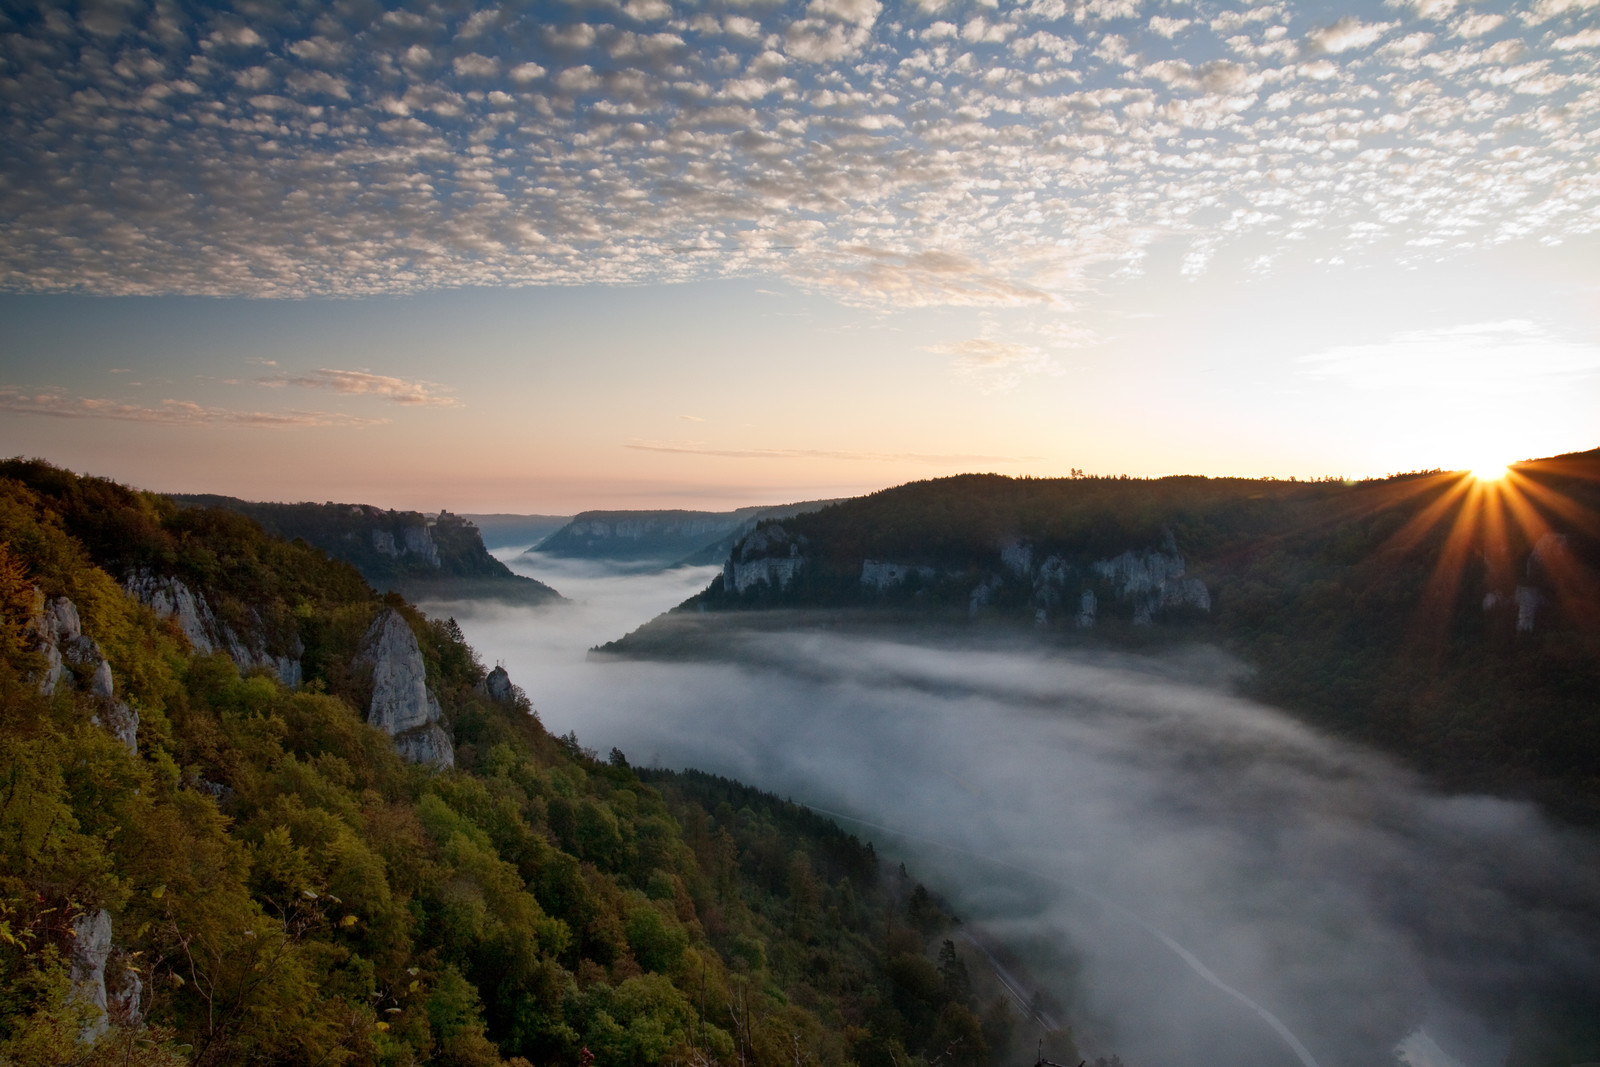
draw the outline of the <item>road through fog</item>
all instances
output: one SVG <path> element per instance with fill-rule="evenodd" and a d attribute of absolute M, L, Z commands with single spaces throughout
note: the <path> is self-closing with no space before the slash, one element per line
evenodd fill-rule
<path fill-rule="evenodd" d="M 1551 826 L 1531 807 L 1483 797 L 1438 795 L 1388 759 L 1331 741 L 1278 712 L 1229 695 L 1222 656 L 1197 649 L 1163 660 L 984 647 L 978 650 L 902 633 L 881 640 L 806 631 L 748 636 L 737 663 L 589 662 L 586 648 L 621 635 L 705 585 L 714 569 L 622 576 L 593 565 L 510 562 L 578 602 L 541 610 L 424 604 L 431 614 L 452 613 L 487 662 L 503 661 L 553 732 L 573 731 L 591 749 L 621 748 L 634 763 L 712 770 L 870 824 L 850 827 L 895 856 L 1027 960 L 1037 979 L 1060 995 L 1087 1048 L 1119 1052 L 1130 1067 L 1293 1064 L 1500 1067 L 1516 1032 L 1537 1031 L 1552 1006 L 1600 989 L 1600 857 L 1591 838 Z"/>

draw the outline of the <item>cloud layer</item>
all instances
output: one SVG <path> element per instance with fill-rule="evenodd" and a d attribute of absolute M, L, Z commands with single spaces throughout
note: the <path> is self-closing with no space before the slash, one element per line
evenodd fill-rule
<path fill-rule="evenodd" d="M 1562 240 L 1600 228 L 1595 8 L 1581 0 L 1532 0 L 1464 7 L 1448 0 L 1370 3 L 1334 16 L 1283 0 L 1252 6 L 1106 0 L 892 6 L 861 0 L 682 6 L 658 0 L 586 4 L 305 9 L 97 3 L 0 15 L 0 287 L 16 291 L 289 295 L 395 293 L 445 286 L 628 283 L 775 272 L 867 305 L 1047 305 L 1104 271 L 1136 269 L 1154 241 L 1185 241 L 1190 274 L 1233 255 L 1269 259 L 1286 251 L 1424 260 L 1516 239 Z M 426 390 L 410 403 L 447 403 Z"/>
<path fill-rule="evenodd" d="M 258 378 L 259 384 L 275 387 L 288 386 L 326 390 L 349 395 L 370 395 L 408 406 L 461 406 L 461 400 L 440 394 L 449 391 L 447 387 L 428 381 L 404 379 L 367 372 L 322 368 L 308 374 L 296 376 L 282 375 Z"/>
<path fill-rule="evenodd" d="M 77 419 L 99 419 L 184 426 L 204 426 L 229 424 L 278 429 L 291 429 L 336 426 L 370 426 L 388 421 L 338 413 L 297 410 L 274 412 L 240 410 L 166 398 L 156 405 L 113 399 L 76 396 L 61 390 L 27 390 L 0 385 L 0 412 Z"/>

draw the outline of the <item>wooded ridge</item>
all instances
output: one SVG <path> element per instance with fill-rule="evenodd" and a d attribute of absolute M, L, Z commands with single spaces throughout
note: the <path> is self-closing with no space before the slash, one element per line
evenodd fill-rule
<path fill-rule="evenodd" d="M 1000 990 L 954 948 L 949 908 L 861 841 L 802 808 L 747 787 L 695 773 L 635 772 L 619 750 L 602 760 L 572 737 L 553 737 L 503 669 L 486 670 L 451 620 L 430 619 L 303 541 L 283 542 L 237 511 L 189 506 L 31 461 L 0 463 L 0 1063 L 15 1065 L 448 1064 L 744 1065 L 979 1066 L 1014 1061 L 1034 1048 Z M 1072 1056 L 1070 1034 L 1056 1034 L 1059 1059 Z"/>
<path fill-rule="evenodd" d="M 822 625 L 940 626 L 945 631 L 993 634 L 1010 626 L 1054 646 L 1107 645 L 1156 652 L 1177 642 L 1212 642 L 1234 652 L 1253 672 L 1246 691 L 1334 732 L 1399 753 L 1452 786 L 1536 797 L 1585 822 L 1600 817 L 1600 450 L 1515 465 L 1505 479 L 1488 483 L 1464 474 L 1426 472 L 1361 482 L 1308 482 L 1190 477 L 1029 479 L 968 475 L 909 484 L 755 528 L 733 547 L 721 576 L 676 610 L 599 650 L 617 655 L 688 655 L 732 647 L 721 637 L 700 641 L 698 635 L 783 609 Z"/>

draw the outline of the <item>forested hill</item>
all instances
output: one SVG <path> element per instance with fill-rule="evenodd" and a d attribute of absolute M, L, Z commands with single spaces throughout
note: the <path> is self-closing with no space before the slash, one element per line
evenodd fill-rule
<path fill-rule="evenodd" d="M 1176 641 L 1220 642 L 1256 669 L 1251 692 L 1333 730 L 1403 754 L 1455 784 L 1539 795 L 1589 820 L 1600 815 L 1600 455 L 1597 451 L 1520 464 L 1501 482 L 1438 471 L 1355 483 L 1198 478 L 1034 480 L 972 475 L 909 484 L 760 527 L 741 540 L 709 589 L 605 651 L 639 655 L 683 654 L 728 615 L 782 608 L 827 612 L 829 624 L 861 617 L 899 624 L 934 621 L 990 631 L 1017 624 L 1047 642 L 1153 647 Z"/>
<path fill-rule="evenodd" d="M 477 526 L 486 547 L 490 550 L 513 548 L 520 550 L 527 550 L 572 521 L 572 515 L 558 516 L 531 514 L 492 513 L 488 514 L 468 514 L 461 516 Z"/>
<path fill-rule="evenodd" d="M 263 503 L 216 495 L 171 494 L 171 498 L 184 506 L 221 508 L 247 516 L 272 535 L 288 539 L 300 538 L 331 556 L 352 564 L 376 589 L 397 591 L 413 600 L 482 597 L 527 604 L 555 602 L 563 598 L 546 584 L 515 574 L 488 553 L 477 527 L 470 520 L 442 511 L 435 515 L 381 509 L 370 505 L 327 503 Z"/>
<path fill-rule="evenodd" d="M 191 507 L 35 462 L 0 464 L 0 1059 L 7 1067 L 229 1065 L 602 1065 L 973 1067 L 1020 1062 L 1036 1045 L 995 984 L 953 946 L 952 917 L 932 893 L 878 860 L 873 848 L 802 808 L 736 784 L 695 774 L 636 774 L 619 751 L 602 761 L 570 737 L 552 737 L 503 669 L 485 670 L 452 621 L 431 620 L 305 543 L 278 540 L 235 511 Z M 1053 1034 L 1057 1060 L 1076 1062 L 1069 1035 Z"/>
<path fill-rule="evenodd" d="M 726 512 L 670 510 L 592 511 L 583 513 L 529 550 L 542 554 L 568 558 L 582 558 L 658 566 L 721 564 L 736 541 L 763 520 L 786 518 L 826 506 L 834 501 L 819 500 L 772 506 L 753 506 Z"/>

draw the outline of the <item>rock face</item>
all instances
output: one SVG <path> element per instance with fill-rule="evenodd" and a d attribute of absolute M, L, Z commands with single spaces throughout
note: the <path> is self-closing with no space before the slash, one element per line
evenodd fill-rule
<path fill-rule="evenodd" d="M 497 665 L 486 677 L 481 687 L 485 695 L 499 704 L 515 704 L 519 694 L 516 686 L 512 683 L 504 666 Z"/>
<path fill-rule="evenodd" d="M 886 590 L 902 584 L 914 574 L 923 579 L 932 579 L 938 576 L 938 570 L 934 567 L 869 560 L 863 560 L 862 571 L 860 581 L 862 586 L 880 591 Z"/>
<path fill-rule="evenodd" d="M 36 592 L 36 611 L 30 623 L 38 650 L 45 657 L 46 667 L 39 681 L 40 692 L 50 696 L 63 687 L 81 689 L 91 694 L 100 705 L 92 721 L 104 727 L 136 755 L 139 719 L 136 711 L 115 697 L 111 666 L 96 641 L 82 632 L 79 614 L 74 603 L 67 597 L 45 598 Z"/>
<path fill-rule="evenodd" d="M 78 1038 L 87 1045 L 98 1040 L 113 1023 L 138 1027 L 143 1022 L 142 1007 L 143 984 L 136 971 L 130 966 L 128 956 L 113 946 L 112 939 L 113 928 L 109 913 L 104 909 L 80 915 L 70 925 L 72 935 L 69 976 L 73 999 L 90 1007 L 89 1017 Z"/>
<path fill-rule="evenodd" d="M 1003 583 L 1002 579 L 994 575 L 989 575 L 979 582 L 971 591 L 969 595 L 968 608 L 969 615 L 977 616 L 983 608 L 987 607 L 993 602 L 995 595 L 1002 587 Z"/>
<path fill-rule="evenodd" d="M 1020 584 L 1036 625 L 1048 625 L 1053 618 L 1071 619 L 1080 630 L 1095 626 L 1102 596 L 1130 606 L 1133 624 L 1147 627 L 1163 609 L 1184 607 L 1208 613 L 1212 607 L 1209 590 L 1201 580 L 1185 577 L 1185 562 L 1169 535 L 1162 549 L 1140 551 L 1128 550 L 1113 558 L 1074 563 L 1055 553 L 1038 560 L 1036 547 L 1026 541 L 1010 540 L 997 545 L 997 556 L 976 560 L 971 569 L 945 570 L 925 565 L 864 559 L 859 583 L 863 589 L 881 592 L 904 584 L 914 576 L 935 585 L 961 580 L 969 581 L 976 570 L 978 582 L 966 590 L 968 612 L 974 616 L 993 604 L 1017 605 Z M 735 587 L 725 570 L 725 587 Z"/>
<path fill-rule="evenodd" d="M 1178 608 L 1209 614 L 1212 595 L 1203 581 L 1185 576 L 1186 564 L 1169 532 L 1159 548 L 1126 551 L 1105 560 L 1059 547 L 1053 552 L 1016 536 L 999 541 L 989 549 L 908 560 L 862 558 L 854 600 L 868 604 L 909 585 L 930 604 L 956 605 L 963 598 L 970 617 L 995 611 L 1012 616 L 1026 612 L 1040 628 L 1058 623 L 1087 630 L 1112 613 L 1139 626 L 1151 626 L 1157 617 Z M 811 563 L 806 535 L 792 533 L 777 522 L 767 522 L 737 543 L 723 569 L 721 596 L 736 597 L 762 585 L 777 593 L 790 588 Z M 829 566 L 819 563 L 829 585 Z"/>
<path fill-rule="evenodd" d="M 107 980 L 107 1008 L 111 1021 L 137 1028 L 143 1024 L 142 1001 L 144 989 L 142 980 L 132 966 L 129 955 L 114 948 L 111 962 L 117 965 L 116 981 Z"/>
<path fill-rule="evenodd" d="M 1032 570 L 1032 547 L 1026 543 L 1013 543 L 1004 545 L 1000 548 L 1000 557 L 1002 565 L 1013 574 L 1019 577 L 1028 577 Z"/>
<path fill-rule="evenodd" d="M 763 582 L 779 590 L 786 588 L 801 571 L 804 561 L 798 557 L 786 558 L 766 558 L 736 563 L 730 559 L 724 566 L 724 587 L 734 593 L 741 593 Z"/>
<path fill-rule="evenodd" d="M 417 556 L 429 566 L 439 568 L 441 564 L 438 548 L 427 525 L 421 526 L 406 526 L 403 531 L 403 542 L 407 553 Z"/>
<path fill-rule="evenodd" d="M 739 594 L 764 582 L 776 591 L 787 588 L 804 568 L 805 560 L 802 554 L 802 540 L 791 536 L 781 525 L 771 524 L 759 528 L 738 543 L 724 565 L 724 593 Z"/>
<path fill-rule="evenodd" d="M 123 587 L 132 597 L 161 615 L 175 620 L 196 653 L 205 654 L 224 652 L 231 657 L 242 672 L 264 669 L 287 687 L 297 687 L 302 681 L 301 655 L 304 651 L 297 638 L 291 655 L 276 656 L 269 653 L 259 632 L 242 638 L 231 626 L 219 621 L 203 595 L 195 592 L 178 578 L 158 576 L 145 568 L 131 573 L 123 582 Z"/>
<path fill-rule="evenodd" d="M 1085 590 L 1081 593 L 1079 608 L 1076 618 L 1076 624 L 1081 629 L 1089 629 L 1095 625 L 1097 610 L 1097 598 L 1092 590 Z"/>
<path fill-rule="evenodd" d="M 1539 621 L 1547 607 L 1557 608 L 1562 600 L 1561 591 L 1565 582 L 1570 582 L 1583 565 L 1572 558 L 1569 539 L 1565 534 L 1545 533 L 1533 546 L 1523 567 L 1524 577 L 1511 589 L 1503 585 L 1486 593 L 1481 603 L 1484 613 L 1505 611 L 1508 617 L 1511 606 L 1515 608 L 1515 633 L 1531 634 L 1541 625 Z"/>
<path fill-rule="evenodd" d="M 1211 605 L 1209 592 L 1202 581 L 1184 578 L 1185 562 L 1175 549 L 1153 551 L 1140 554 L 1129 551 L 1111 559 L 1098 561 L 1091 565 L 1091 572 L 1113 585 L 1117 599 L 1133 602 L 1135 625 L 1151 625 L 1152 613 L 1165 607 L 1188 606 L 1209 613 Z"/>
<path fill-rule="evenodd" d="M 73 937 L 70 962 L 70 979 L 73 987 L 72 998 L 92 1006 L 90 1018 L 79 1038 L 86 1043 L 93 1042 L 106 1032 L 109 1025 L 106 980 L 106 966 L 112 950 L 112 924 L 108 911 L 102 910 L 81 915 L 70 924 Z"/>
<path fill-rule="evenodd" d="M 377 616 L 363 639 L 358 661 L 372 666 L 373 690 L 366 720 L 389 734 L 405 759 L 438 767 L 454 765 L 453 742 L 440 724 L 444 718 L 436 697 L 426 684 L 426 668 L 418 643 L 405 619 L 395 609 L 386 609 Z"/>
<path fill-rule="evenodd" d="M 1520 585 L 1515 588 L 1514 597 L 1517 609 L 1516 631 L 1520 633 L 1533 633 L 1538 611 L 1544 600 L 1540 591 L 1535 587 Z"/>
<path fill-rule="evenodd" d="M 394 529 L 376 528 L 370 530 L 370 540 L 374 550 L 389 559 L 399 560 L 403 557 L 414 557 L 427 566 L 437 569 L 442 566 L 438 547 L 430 527 L 430 520 L 422 519 L 421 523 L 413 522 L 400 526 L 398 539 Z M 370 510 L 378 521 L 385 519 L 382 513 L 357 505 L 350 508 L 354 518 L 367 518 Z M 353 540 L 355 536 L 353 531 L 345 535 Z M 408 513 L 411 517 L 420 518 L 413 513 Z"/>

